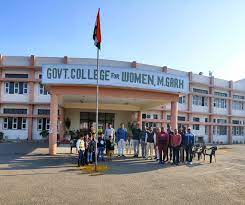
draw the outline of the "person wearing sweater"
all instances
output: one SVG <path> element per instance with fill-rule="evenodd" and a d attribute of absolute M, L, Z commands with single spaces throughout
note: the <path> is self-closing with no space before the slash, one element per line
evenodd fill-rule
<path fill-rule="evenodd" d="M 159 164 L 163 164 L 165 163 L 165 159 L 167 154 L 167 152 L 169 141 L 169 136 L 167 132 L 166 133 L 164 129 L 163 126 L 161 130 L 161 128 L 157 128 L 156 141 L 157 147 L 158 145 L 159 159 Z"/>
<path fill-rule="evenodd" d="M 191 129 L 192 128 L 188 127 L 187 132 L 184 137 L 184 142 L 186 154 L 186 161 L 190 164 L 192 164 L 192 160 L 193 156 L 192 149 L 194 145 L 194 140 L 195 136 L 194 135 L 191 131 Z"/>
<path fill-rule="evenodd" d="M 179 134 L 177 129 L 175 129 L 171 139 L 171 145 L 173 149 L 173 164 L 178 165 L 179 165 L 179 159 L 180 149 L 182 138 L 180 132 Z"/>
<path fill-rule="evenodd" d="M 141 131 L 139 123 L 137 123 L 136 127 L 133 127 L 132 132 L 132 140 L 134 152 L 134 157 L 138 157 L 139 153 L 139 146 Z"/>
<path fill-rule="evenodd" d="M 121 127 L 119 128 L 118 129 L 116 135 L 117 135 L 118 151 L 118 156 L 124 157 L 124 151 L 126 143 L 127 137 L 128 136 L 126 128 L 124 127 L 124 123 L 121 123 Z"/>
<path fill-rule="evenodd" d="M 104 160 L 104 153 L 106 145 L 103 133 L 99 133 L 98 141 L 97 145 L 98 149 L 98 154 L 97 158 L 102 160 L 103 162 Z"/>

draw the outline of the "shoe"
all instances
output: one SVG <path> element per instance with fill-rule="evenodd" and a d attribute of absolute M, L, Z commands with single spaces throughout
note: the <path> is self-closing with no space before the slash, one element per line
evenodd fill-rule
<path fill-rule="evenodd" d="M 156 159 L 156 161 L 159 161 L 159 159 Z"/>
<path fill-rule="evenodd" d="M 120 157 L 120 155 L 117 156 Z"/>
<path fill-rule="evenodd" d="M 125 157 L 125 155 L 122 155 L 122 157 Z"/>
<path fill-rule="evenodd" d="M 188 163 L 191 165 L 194 163 L 190 162 Z"/>

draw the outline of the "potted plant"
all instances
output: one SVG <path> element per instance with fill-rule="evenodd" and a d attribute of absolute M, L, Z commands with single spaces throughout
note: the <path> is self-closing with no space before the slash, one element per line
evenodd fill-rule
<path fill-rule="evenodd" d="M 3 142 L 4 138 L 3 140 L 4 136 L 4 133 L 2 132 L 0 132 L 0 142 Z"/>
<path fill-rule="evenodd" d="M 46 140 L 47 139 L 49 135 L 49 131 L 44 129 L 44 130 L 41 131 L 40 134 L 42 137 L 42 138 Z"/>

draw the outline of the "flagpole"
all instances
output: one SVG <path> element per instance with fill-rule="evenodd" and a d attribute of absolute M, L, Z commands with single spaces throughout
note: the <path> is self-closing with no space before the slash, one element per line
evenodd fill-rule
<path fill-rule="evenodd" d="M 97 48 L 97 76 L 96 91 L 96 139 L 97 137 L 96 143 L 95 162 L 95 171 L 97 171 L 97 159 L 98 153 L 97 149 L 98 135 L 98 119 L 99 103 L 99 48 Z"/>

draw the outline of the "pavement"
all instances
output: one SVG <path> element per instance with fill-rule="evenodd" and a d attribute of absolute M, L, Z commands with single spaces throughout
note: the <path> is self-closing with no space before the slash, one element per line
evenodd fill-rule
<path fill-rule="evenodd" d="M 245 204 L 245 145 L 237 145 L 223 146 L 217 152 L 217 163 L 210 163 L 206 160 L 194 161 L 193 165 L 182 164 L 181 166 L 173 166 L 169 164 L 162 166 L 151 160 L 136 159 L 128 155 L 126 159 L 120 159 L 116 158 L 111 162 L 100 163 L 107 166 L 109 170 L 105 172 L 88 174 L 76 166 L 76 154 L 69 154 L 69 148 L 65 147 L 59 149 L 59 154 L 55 156 L 48 156 L 47 144 L 7 143 L 0 144 L 0 145 L 0 205 L 7 205 L 70 204 L 142 204 L 181 204 L 196 205 L 201 204 L 214 205 L 226 205 Z"/>

